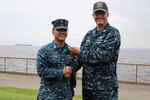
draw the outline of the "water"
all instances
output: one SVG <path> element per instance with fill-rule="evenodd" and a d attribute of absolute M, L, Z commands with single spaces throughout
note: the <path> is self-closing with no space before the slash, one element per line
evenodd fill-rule
<path fill-rule="evenodd" d="M 130 48 L 122 48 L 120 51 L 118 62 L 124 62 L 131 63 L 146 64 L 150 64 L 150 49 L 144 49 Z"/>
<path fill-rule="evenodd" d="M 0 57 L 16 57 L 31 58 L 35 58 L 38 50 L 40 47 L 28 46 L 0 46 Z"/>

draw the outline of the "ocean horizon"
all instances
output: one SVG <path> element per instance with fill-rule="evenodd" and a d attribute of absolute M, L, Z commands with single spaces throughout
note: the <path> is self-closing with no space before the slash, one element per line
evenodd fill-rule
<path fill-rule="evenodd" d="M 118 62 L 132 63 L 143 64 L 150 64 L 150 49 L 148 48 L 121 48 L 120 51 L 119 55 Z M 19 57 L 24 58 L 36 58 L 36 57 L 38 50 L 42 47 L 38 46 L 0 46 L 0 57 L 17 57 L 21 58 Z"/>

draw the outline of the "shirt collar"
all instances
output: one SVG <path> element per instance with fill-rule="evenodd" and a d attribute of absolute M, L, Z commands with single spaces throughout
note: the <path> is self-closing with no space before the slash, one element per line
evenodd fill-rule
<path fill-rule="evenodd" d="M 105 32 L 107 27 L 111 24 L 107 23 L 104 28 L 105 29 L 101 30 L 101 32 Z M 97 31 L 95 26 L 95 30 L 94 28 L 95 32 Z"/>
<path fill-rule="evenodd" d="M 59 50 L 57 49 L 62 49 L 64 53 L 65 52 L 68 52 L 70 47 L 66 42 L 65 45 L 62 47 L 58 47 L 54 41 L 52 43 L 54 49 Z"/>

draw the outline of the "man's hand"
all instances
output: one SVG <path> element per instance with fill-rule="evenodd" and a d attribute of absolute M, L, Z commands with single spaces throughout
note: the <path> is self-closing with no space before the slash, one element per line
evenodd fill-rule
<path fill-rule="evenodd" d="M 71 76 L 72 72 L 72 70 L 70 66 L 65 66 L 63 69 L 63 73 L 66 78 L 69 78 Z"/>

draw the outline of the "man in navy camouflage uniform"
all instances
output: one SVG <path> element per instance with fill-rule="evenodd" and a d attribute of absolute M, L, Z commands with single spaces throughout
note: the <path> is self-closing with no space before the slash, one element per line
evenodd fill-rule
<path fill-rule="evenodd" d="M 120 45 L 120 34 L 118 30 L 110 25 L 107 21 L 107 19 L 109 15 L 108 9 L 106 3 L 104 2 L 99 1 L 99 2 L 94 3 L 93 10 L 93 17 L 96 23 L 96 28 L 93 29 L 89 31 L 88 32 L 85 36 L 81 44 L 81 45 L 80 49 L 76 47 L 74 47 L 70 48 L 70 52 L 75 55 L 78 55 L 79 57 L 76 62 L 78 62 L 78 66 L 77 64 L 73 65 L 75 66 L 75 71 L 79 70 L 83 65 L 82 79 L 83 89 L 83 100 L 117 100 L 118 96 L 118 89 L 117 72 L 116 74 L 117 67 L 117 63 Z"/>
<path fill-rule="evenodd" d="M 52 22 L 53 26 L 53 28 L 52 32 L 54 36 L 54 41 L 44 46 L 38 51 L 37 56 L 37 72 L 41 79 L 39 91 L 37 100 L 72 100 L 74 93 L 73 89 L 76 85 L 75 75 L 72 74 L 71 65 L 75 57 L 76 56 L 70 55 L 69 48 L 69 46 L 65 41 L 66 38 L 68 33 L 68 21 L 64 19 L 57 19 Z"/>

